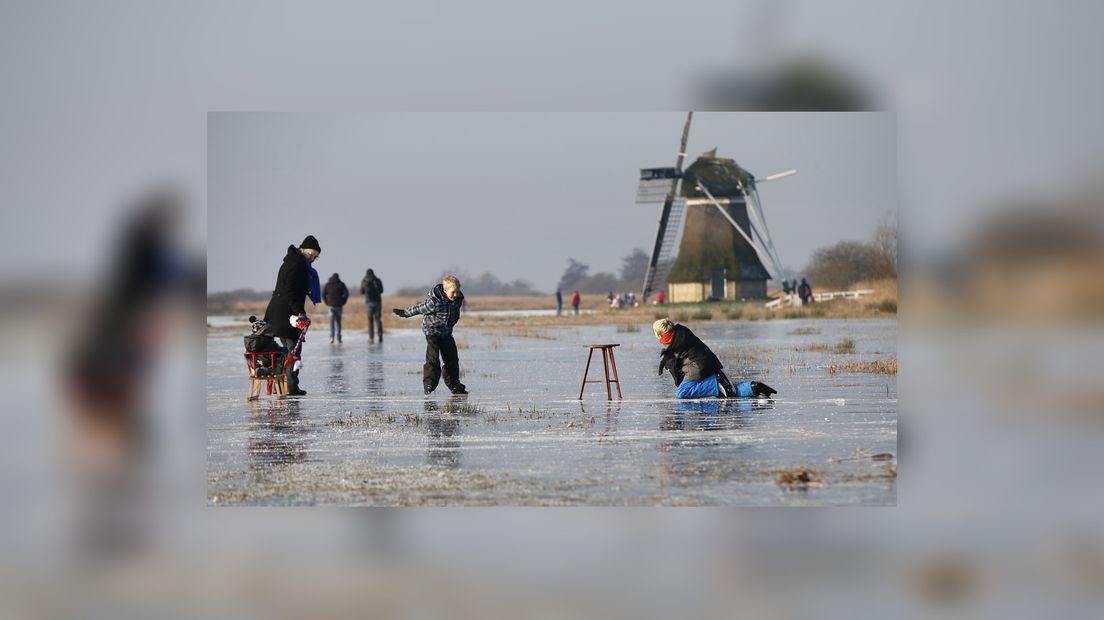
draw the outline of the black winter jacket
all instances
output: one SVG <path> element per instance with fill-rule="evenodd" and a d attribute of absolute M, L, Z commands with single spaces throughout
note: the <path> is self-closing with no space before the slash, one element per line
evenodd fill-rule
<path fill-rule="evenodd" d="M 379 278 L 373 275 L 371 276 L 366 275 L 362 280 L 361 285 L 361 293 L 365 295 L 366 303 L 381 304 L 381 296 L 384 289 L 382 282 Z"/>
<path fill-rule="evenodd" d="M 671 343 L 661 351 L 661 360 L 660 373 L 664 368 L 669 371 L 677 387 L 684 379 L 691 380 L 701 380 L 720 372 L 723 366 L 715 354 L 688 328 L 676 323 Z"/>
<path fill-rule="evenodd" d="M 458 293 L 455 300 L 449 300 L 445 292 L 442 284 L 438 284 L 428 295 L 427 299 L 404 310 L 404 316 L 408 317 L 423 314 L 422 327 L 424 335 L 451 335 L 454 326 L 460 318 L 462 304 L 464 297 L 462 292 Z"/>
<path fill-rule="evenodd" d="M 347 287 L 338 277 L 332 276 L 327 282 L 322 291 L 323 300 L 327 306 L 334 307 L 343 307 L 347 301 L 349 294 Z"/>
<path fill-rule="evenodd" d="M 290 317 L 305 314 L 305 301 L 307 297 L 309 285 L 309 272 L 306 260 L 298 248 L 290 244 L 278 273 L 275 287 L 265 314 L 264 320 L 272 325 L 275 336 L 286 338 L 297 339 L 302 332 L 289 324 Z"/>

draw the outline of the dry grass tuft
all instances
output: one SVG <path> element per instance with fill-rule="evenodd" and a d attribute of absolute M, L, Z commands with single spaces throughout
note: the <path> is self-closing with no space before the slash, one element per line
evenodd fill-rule
<path fill-rule="evenodd" d="M 550 340 L 554 340 L 557 338 L 547 333 L 523 326 L 510 328 L 502 332 L 503 335 L 527 338 Z"/>
<path fill-rule="evenodd" d="M 810 486 L 821 486 L 825 484 L 822 474 L 818 469 L 807 466 L 797 466 L 799 467 L 775 470 L 775 483 L 784 488 L 792 490 L 804 489 Z"/>
<path fill-rule="evenodd" d="M 477 415 L 483 412 L 483 410 L 478 404 L 471 404 L 465 401 L 453 401 L 451 400 L 446 402 L 441 410 L 442 413 L 447 413 L 467 415 Z"/>
<path fill-rule="evenodd" d="M 844 372 L 882 374 L 886 374 L 897 375 L 897 360 L 873 360 L 871 361 L 853 361 L 829 364 L 828 369 L 829 373 L 834 374 L 838 372 Z"/>
<path fill-rule="evenodd" d="M 851 338 L 846 338 L 833 345 L 821 343 L 814 343 L 802 348 L 796 348 L 795 351 L 822 352 L 831 352 L 837 354 L 850 354 L 855 353 L 855 341 Z"/>

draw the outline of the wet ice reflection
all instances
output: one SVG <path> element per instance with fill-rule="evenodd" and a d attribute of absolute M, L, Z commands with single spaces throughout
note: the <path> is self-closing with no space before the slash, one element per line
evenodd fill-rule
<path fill-rule="evenodd" d="M 393 505 L 424 504 L 874 504 L 895 504 L 895 478 L 867 459 L 828 461 L 867 452 L 896 452 L 896 376 L 843 372 L 839 361 L 896 358 L 896 322 L 880 320 L 821 320 L 700 324 L 692 327 L 720 356 L 730 377 L 763 379 L 781 391 L 777 399 L 677 401 L 669 376 L 656 376 L 658 349 L 648 329 L 620 334 L 614 326 L 457 331 L 463 379 L 472 394 L 453 398 L 443 388 L 428 398 L 420 392 L 424 338 L 415 330 L 392 330 L 386 343 L 368 346 L 364 335 L 346 329 L 344 344 L 331 345 L 318 336 L 308 338 L 301 380 L 309 395 L 301 399 L 245 401 L 239 334 L 214 332 L 208 336 L 208 433 L 209 499 L 212 503 Z M 622 343 L 618 360 L 625 400 L 608 402 L 598 389 L 576 401 L 586 352 L 581 344 L 598 340 Z M 777 470 L 804 465 L 821 469 L 825 483 L 786 489 L 775 482 Z M 842 354 L 810 345 L 852 338 L 855 352 Z"/>

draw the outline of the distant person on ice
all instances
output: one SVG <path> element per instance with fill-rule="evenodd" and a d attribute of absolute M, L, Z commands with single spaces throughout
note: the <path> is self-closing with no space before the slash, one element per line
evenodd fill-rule
<path fill-rule="evenodd" d="M 330 344 L 334 343 L 336 326 L 336 338 L 338 343 L 342 343 L 342 332 L 341 327 L 343 307 L 347 301 L 349 294 L 347 286 L 340 279 L 338 274 L 334 273 L 323 288 L 322 296 L 324 301 L 329 308 L 330 320 Z"/>
<path fill-rule="evenodd" d="M 424 394 L 429 395 L 436 389 L 442 377 L 442 367 L 439 357 L 443 360 L 444 366 L 443 378 L 446 385 L 453 394 L 467 394 L 466 387 L 459 381 L 459 362 L 456 344 L 452 334 L 453 328 L 460 318 L 464 295 L 460 292 L 461 284 L 455 276 L 448 275 L 443 278 L 442 283 L 435 286 L 424 301 L 405 309 L 395 308 L 392 313 L 402 318 L 423 315 L 422 328 L 427 341 L 426 360 L 423 369 Z"/>
<path fill-rule="evenodd" d="M 556 313 L 559 317 L 562 313 L 563 300 L 561 288 L 557 288 L 555 295 L 556 303 Z"/>
<path fill-rule="evenodd" d="M 304 332 L 290 323 L 295 318 L 297 324 L 303 324 L 306 317 L 305 302 L 308 295 L 315 304 L 322 300 L 318 275 L 311 265 L 320 256 L 320 246 L 314 235 L 308 235 L 297 249 L 293 244 L 288 248 L 278 272 L 276 284 L 263 319 L 274 327 L 274 335 L 280 338 L 284 347 L 291 351 L 295 350 Z M 308 393 L 299 386 L 299 371 L 288 363 L 287 374 L 288 395 L 301 396 Z"/>
<path fill-rule="evenodd" d="M 806 305 L 813 301 L 813 294 L 811 286 L 805 277 L 803 277 L 797 289 L 797 292 L 801 300 L 802 305 Z"/>
<path fill-rule="evenodd" d="M 573 308 L 574 315 L 578 316 L 579 312 L 579 307 L 581 299 L 578 290 L 575 290 L 572 295 L 571 300 L 571 304 Z"/>
<path fill-rule="evenodd" d="M 652 326 L 658 341 L 666 347 L 661 351 L 660 374 L 666 369 L 671 375 L 676 386 L 676 398 L 685 399 L 716 397 L 768 397 L 778 392 L 772 388 L 760 382 L 746 381 L 733 385 L 723 371 L 723 366 L 714 353 L 687 327 L 677 324 L 665 318 L 656 321 Z"/>
<path fill-rule="evenodd" d="M 381 296 L 384 289 L 382 282 L 374 273 L 373 269 L 369 268 L 361 283 L 361 293 L 365 295 L 366 307 L 368 321 L 369 343 L 375 342 L 375 333 L 378 328 L 379 342 L 383 342 L 383 331 L 381 319 Z"/>

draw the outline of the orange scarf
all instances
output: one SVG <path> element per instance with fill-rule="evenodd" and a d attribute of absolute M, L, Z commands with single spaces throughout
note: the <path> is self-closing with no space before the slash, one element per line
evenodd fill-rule
<path fill-rule="evenodd" d="M 660 335 L 659 340 L 660 344 L 665 345 L 669 345 L 673 338 L 674 333 L 672 329 L 661 336 Z"/>

